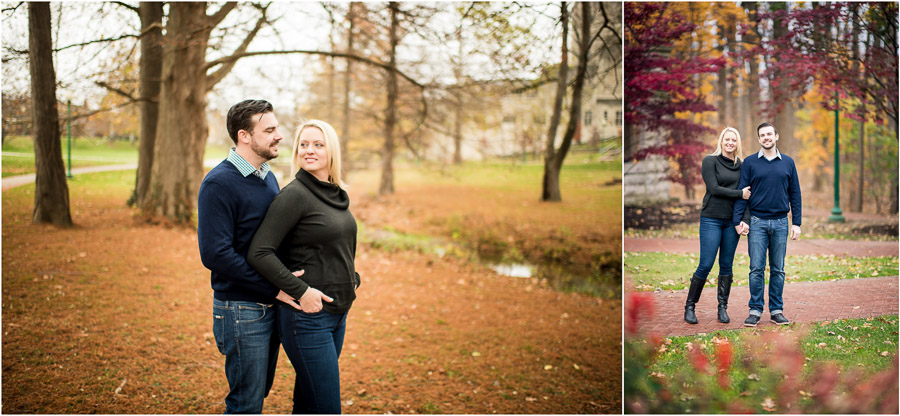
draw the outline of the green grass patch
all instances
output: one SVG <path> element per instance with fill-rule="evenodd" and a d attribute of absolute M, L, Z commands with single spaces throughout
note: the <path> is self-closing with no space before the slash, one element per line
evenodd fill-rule
<path fill-rule="evenodd" d="M 465 253 L 457 245 L 429 235 L 409 233 L 403 233 L 389 226 L 381 228 L 371 228 L 360 222 L 357 222 L 359 243 L 369 245 L 374 248 L 390 252 L 409 251 L 435 255 L 439 257 L 449 255 L 464 259 Z"/>
<path fill-rule="evenodd" d="M 846 257 L 830 255 L 788 255 L 785 259 L 785 272 L 786 282 L 798 282 L 821 281 L 886 276 L 893 276 L 897 274 L 898 266 L 898 258 L 894 256 L 880 257 Z M 658 288 L 664 290 L 680 290 L 688 287 L 692 276 L 698 265 L 699 255 L 694 253 L 685 254 L 650 252 L 627 252 L 622 254 L 624 259 L 624 273 L 634 285 L 636 291 L 651 291 Z M 732 285 L 741 286 L 748 284 L 746 276 L 749 276 L 749 256 L 745 254 L 736 254 L 734 260 L 733 273 L 736 277 Z M 718 275 L 718 263 L 712 269 L 707 284 L 713 284 L 714 277 Z"/>
<path fill-rule="evenodd" d="M 850 241 L 898 241 L 896 230 L 896 218 L 887 215 L 883 221 L 867 220 L 851 221 L 844 223 L 829 223 L 826 218 L 811 217 L 803 219 L 802 234 L 803 239 L 845 240 Z M 666 238 L 699 239 L 699 217 L 696 222 L 673 224 L 665 228 L 649 230 L 629 228 L 624 230 L 624 236 L 630 238 Z M 873 228 L 882 230 L 874 232 Z M 894 228 L 889 228 L 892 223 Z"/>
<path fill-rule="evenodd" d="M 789 336 L 808 332 L 799 339 L 797 345 L 805 357 L 804 372 L 808 376 L 811 363 L 832 362 L 845 369 L 859 368 L 868 375 L 889 368 L 892 364 L 891 357 L 897 353 L 898 315 L 888 315 L 872 318 L 835 320 L 804 325 L 794 324 L 764 331 L 748 330 L 722 330 L 702 335 L 671 337 L 664 339 L 665 351 L 659 355 L 650 369 L 665 376 L 689 371 L 692 367 L 691 361 L 685 356 L 689 342 L 692 348 L 699 348 L 712 359 L 716 340 L 727 339 L 732 343 L 734 354 L 733 362 L 754 358 L 754 350 L 772 347 L 761 343 L 764 332 L 772 332 L 781 336 Z M 734 368 L 729 373 L 732 384 L 749 387 L 755 381 L 744 369 Z"/>
<path fill-rule="evenodd" d="M 856 389 L 867 380 L 879 380 L 884 377 L 897 377 L 893 366 L 897 356 L 898 315 L 888 315 L 874 318 L 837 320 L 801 325 L 797 324 L 765 330 L 725 330 L 692 336 L 672 337 L 657 341 L 633 340 L 626 342 L 626 403 L 639 403 L 647 413 L 754 413 L 795 411 L 853 413 L 864 409 L 839 407 L 847 404 L 848 400 L 871 394 L 873 401 L 896 398 L 896 385 L 878 385 L 869 392 Z M 835 388 L 823 390 L 822 379 L 833 379 Z M 872 402 L 858 401 L 855 403 L 875 407 Z M 886 394 L 878 388 L 888 390 Z"/>
<path fill-rule="evenodd" d="M 532 163 L 526 164 L 515 164 L 489 161 L 487 162 L 465 162 L 460 165 L 448 165 L 438 168 L 403 169 L 397 171 L 397 182 L 412 184 L 463 184 L 491 189 L 510 190 L 529 190 L 540 184 L 543 176 L 543 164 Z M 578 186 L 608 182 L 621 177 L 621 162 L 611 162 L 569 163 L 564 164 L 560 177 L 561 185 Z M 620 200 L 616 205 L 621 206 Z"/>
<path fill-rule="evenodd" d="M 120 140 L 114 141 L 90 137 L 73 137 L 72 141 L 71 156 L 72 168 L 113 164 L 136 163 L 138 158 L 138 144 Z M 2 172 L 2 177 L 34 173 L 34 151 L 32 138 L 25 136 L 13 136 L 7 138 L 2 148 L 3 153 L 2 160 L 3 167 Z M 67 137 L 62 137 L 61 141 L 63 162 L 68 170 L 68 156 Z"/>
<path fill-rule="evenodd" d="M 73 168 L 128 163 L 138 163 L 138 142 L 133 143 L 122 140 L 108 140 L 103 138 L 89 137 L 73 137 L 72 142 L 71 156 Z M 2 177 L 30 174 L 35 172 L 33 139 L 29 136 L 11 136 L 6 138 L 2 148 Z M 225 145 L 207 144 L 205 156 L 214 159 L 224 159 L 228 155 L 228 150 L 231 146 Z M 61 139 L 62 157 L 64 164 L 68 170 L 68 154 L 67 139 L 64 135 Z M 283 157 L 276 160 L 289 164 L 291 159 Z"/>

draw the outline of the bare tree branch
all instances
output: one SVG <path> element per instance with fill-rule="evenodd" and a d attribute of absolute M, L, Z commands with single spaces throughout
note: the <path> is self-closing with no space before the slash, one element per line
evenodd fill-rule
<path fill-rule="evenodd" d="M 95 81 L 95 84 L 117 94 L 126 98 L 132 103 L 138 101 L 138 98 L 136 98 L 130 93 L 121 89 L 114 87 L 103 81 Z"/>
<path fill-rule="evenodd" d="M 112 3 L 126 8 L 136 13 L 139 13 L 139 9 L 137 6 L 133 6 L 123 2 L 119 1 L 114 1 Z"/>
<path fill-rule="evenodd" d="M 312 50 L 283 50 L 281 51 L 265 51 L 247 52 L 238 54 L 234 54 L 228 57 L 224 57 L 207 63 L 206 66 L 207 69 L 215 66 L 235 61 L 241 58 L 252 56 L 269 55 L 296 54 L 304 54 L 326 56 L 336 57 L 349 59 L 388 70 L 394 70 L 402 77 L 414 85 L 421 89 L 425 89 L 425 86 L 401 71 L 393 68 L 388 64 L 363 57 L 347 53 Z"/>
<path fill-rule="evenodd" d="M 53 49 L 53 52 L 57 52 L 62 51 L 66 49 L 77 47 L 82 47 L 93 44 L 100 43 L 113 42 L 129 38 L 139 38 L 141 35 L 131 34 L 126 34 L 121 36 L 112 38 L 103 38 L 89 41 L 81 43 L 64 46 L 59 48 Z M 21 50 L 10 48 L 6 48 L 10 53 L 19 54 L 23 55 L 28 54 L 28 50 Z"/>
<path fill-rule="evenodd" d="M 2 12 L 13 12 L 13 13 L 22 5 L 26 3 L 24 2 L 18 2 L 14 7 L 6 8 L 2 9 Z"/>
<path fill-rule="evenodd" d="M 256 6 L 261 10 L 261 15 L 252 31 L 248 34 L 240 46 L 235 51 L 232 56 L 245 53 L 248 47 L 259 31 L 267 22 L 266 17 L 267 6 Z M 208 92 L 210 90 L 219 82 L 232 70 L 236 63 L 237 59 L 226 62 L 223 62 L 221 67 L 211 74 L 206 77 L 206 86 Z M 208 65 L 206 69 L 211 68 Z"/>
<path fill-rule="evenodd" d="M 229 11 L 233 10 L 237 6 L 237 2 L 229 2 L 224 5 L 214 14 L 208 17 L 207 23 L 211 29 L 215 27 L 231 12 Z"/>

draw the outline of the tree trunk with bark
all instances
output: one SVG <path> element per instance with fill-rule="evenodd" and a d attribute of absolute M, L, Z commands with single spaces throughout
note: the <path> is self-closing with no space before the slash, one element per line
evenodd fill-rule
<path fill-rule="evenodd" d="M 343 85 L 344 89 L 343 94 L 342 125 L 341 129 L 342 163 L 345 173 L 351 170 L 352 164 L 349 152 L 351 114 L 350 109 L 350 104 L 352 85 L 352 80 L 351 78 L 353 61 L 348 59 L 346 62 L 346 69 L 344 73 Z M 346 52 L 349 54 L 354 52 L 356 13 L 356 2 L 351 2 L 348 7 L 347 18 L 349 25 L 347 37 L 347 48 Z"/>
<path fill-rule="evenodd" d="M 716 87 L 717 91 L 717 113 L 719 126 L 718 131 L 729 125 L 728 114 L 728 107 L 729 103 L 728 98 L 727 72 L 728 70 L 726 65 L 722 65 L 718 70 Z M 724 35 L 726 31 L 724 21 L 718 25 L 718 30 L 720 35 L 717 40 L 719 44 L 718 50 L 724 58 L 727 54 L 727 42 Z"/>
<path fill-rule="evenodd" d="M 779 139 L 777 146 L 779 151 L 793 157 L 796 157 L 794 150 L 798 148 L 794 134 L 795 107 L 793 101 L 794 96 L 792 91 L 780 96 L 778 91 L 773 90 L 770 97 L 779 97 L 770 105 L 775 105 L 782 104 L 781 109 L 774 114 L 774 119 L 773 123 L 778 131 Z M 787 36 L 789 29 L 787 26 L 788 23 L 782 19 L 773 19 L 773 37 L 780 38 Z M 788 10 L 788 5 L 784 2 L 777 2 L 771 4 L 772 10 Z M 791 76 L 784 73 L 782 83 L 789 84 Z"/>
<path fill-rule="evenodd" d="M 747 128 L 746 132 L 742 131 L 743 150 L 745 155 L 749 154 L 756 146 L 757 140 L 756 126 L 760 124 L 759 119 L 759 106 L 760 88 L 757 56 L 754 54 L 746 58 L 749 64 L 748 79 L 748 90 L 745 96 L 745 106 L 747 110 L 747 118 L 746 122 Z M 757 3 L 755 2 L 742 3 L 750 22 L 758 24 Z M 758 26 L 754 26 L 754 29 L 747 32 L 747 41 L 750 48 L 759 41 L 758 30 Z"/>
<path fill-rule="evenodd" d="M 545 165 L 542 198 L 543 201 L 562 201 L 559 183 L 559 179 L 562 166 L 573 139 L 580 128 L 582 108 L 582 98 L 587 71 L 590 48 L 593 37 L 591 31 L 592 13 L 591 8 L 593 3 L 587 2 L 580 2 L 581 10 L 581 21 L 578 57 L 578 64 L 574 81 L 572 99 L 567 127 L 558 150 L 553 151 L 553 140 L 548 138 L 548 147 L 552 153 L 551 158 L 545 158 Z M 599 7 L 604 7 L 602 3 L 597 3 Z M 566 87 L 563 83 L 563 94 Z"/>
<path fill-rule="evenodd" d="M 865 185 L 864 181 L 865 163 L 865 119 L 858 122 L 859 131 L 858 142 L 857 175 L 857 182 L 858 186 L 854 195 L 854 199 L 852 202 L 852 211 L 857 212 L 862 212 L 864 203 L 864 193 Z M 855 63 L 853 68 L 861 74 L 863 83 L 865 80 L 860 62 L 860 47 L 859 43 L 860 33 L 860 24 L 859 19 L 853 19 L 851 42 L 851 52 Z M 859 3 L 854 3 L 850 5 L 854 16 L 858 16 Z"/>
<path fill-rule="evenodd" d="M 29 2 L 28 6 L 29 14 L 29 51 L 32 97 L 32 110 L 34 137 L 35 165 L 36 172 L 33 223 L 50 223 L 58 226 L 69 227 L 73 225 L 69 208 L 69 195 L 62 155 L 56 93 L 56 80 L 52 57 L 51 16 L 49 3 Z"/>
<path fill-rule="evenodd" d="M 205 111 L 206 103 L 207 82 L 205 57 L 211 27 L 206 12 L 206 3 L 186 2 L 173 2 L 170 6 L 163 53 L 162 78 L 157 129 L 158 135 L 155 142 L 150 186 L 147 194 L 140 205 L 145 216 L 154 221 L 163 217 L 180 224 L 190 223 L 203 174 L 203 152 L 208 133 L 208 129 Z"/>
<path fill-rule="evenodd" d="M 153 163 L 153 156 L 159 110 L 159 99 L 162 71 L 162 30 L 163 2 L 139 2 L 139 11 L 142 31 L 139 91 L 141 100 L 140 105 L 140 129 L 138 165 L 135 188 L 128 205 L 138 206 L 146 195 L 149 188 L 150 179 Z"/>
<path fill-rule="evenodd" d="M 553 169 L 556 150 L 555 144 L 557 131 L 560 122 L 563 102 L 566 92 L 568 69 L 568 47 L 569 19 L 568 6 L 567 2 L 562 2 L 560 20 L 563 32 L 562 36 L 561 59 L 557 84 L 557 90 L 547 134 L 544 158 L 544 170 L 541 201 L 560 201 L 561 197 L 558 184 L 559 174 L 558 170 Z"/>
<path fill-rule="evenodd" d="M 728 115 L 729 125 L 735 127 L 739 126 L 740 120 L 738 90 L 737 83 L 738 81 L 735 76 L 732 80 L 728 80 L 727 96 L 726 97 L 728 108 Z M 731 60 L 738 56 L 737 51 L 738 46 L 736 40 L 736 22 L 733 16 L 729 15 L 726 20 L 725 37 L 727 47 Z M 729 65 L 727 75 L 733 75 L 736 71 Z"/>
<path fill-rule="evenodd" d="M 453 140 L 454 146 L 453 163 L 458 165 L 462 163 L 462 157 L 461 152 L 463 133 L 462 134 L 463 118 L 463 101 L 462 97 L 463 93 L 461 88 L 464 81 L 462 76 L 463 66 L 463 48 L 462 27 L 457 27 L 457 38 L 458 46 L 457 57 L 458 61 L 454 67 L 454 74 L 457 88 L 454 94 L 455 117 L 454 122 Z"/>
<path fill-rule="evenodd" d="M 396 111 L 398 96 L 398 78 L 396 70 L 396 52 L 399 41 L 399 3 L 390 1 L 389 6 L 391 21 L 389 31 L 390 42 L 389 57 L 389 65 L 391 69 L 387 70 L 387 105 L 385 110 L 384 133 L 384 141 L 382 153 L 382 173 L 378 195 L 388 195 L 394 193 L 393 171 L 393 160 L 395 148 L 395 139 Z"/>

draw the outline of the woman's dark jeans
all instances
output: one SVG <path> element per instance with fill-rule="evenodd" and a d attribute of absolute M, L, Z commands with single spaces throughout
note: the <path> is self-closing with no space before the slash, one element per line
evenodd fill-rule
<path fill-rule="evenodd" d="M 296 372 L 293 400 L 293 414 L 341 414 L 339 369 L 338 364 L 345 333 L 347 313 L 335 315 L 322 311 L 310 314 L 297 310 L 282 304 L 279 315 L 279 323 L 282 337 L 282 344 Z"/>
<path fill-rule="evenodd" d="M 701 216 L 699 229 L 700 247 L 700 255 L 699 264 L 694 274 L 699 278 L 706 279 L 712 268 L 718 252 L 719 262 L 719 275 L 733 275 L 733 261 L 737 245 L 740 237 L 737 233 L 729 220 L 705 217 Z"/>

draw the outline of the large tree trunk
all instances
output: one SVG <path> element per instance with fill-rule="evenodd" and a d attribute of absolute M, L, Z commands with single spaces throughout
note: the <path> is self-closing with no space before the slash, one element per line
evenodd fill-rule
<path fill-rule="evenodd" d="M 463 80 L 462 73 L 463 58 L 462 31 L 462 26 L 457 29 L 458 52 L 457 57 L 458 60 L 454 66 L 454 74 L 457 88 L 454 95 L 455 115 L 453 137 L 454 148 L 453 159 L 453 163 L 458 165 L 462 163 L 461 147 L 462 143 L 463 110 L 462 87 Z"/>
<path fill-rule="evenodd" d="M 739 103 L 737 83 L 737 77 L 728 82 L 727 95 L 726 97 L 728 109 L 728 122 L 730 126 L 737 127 L 740 123 Z M 737 51 L 738 46 L 736 42 L 736 22 L 733 16 L 729 15 L 726 20 L 725 36 L 726 44 L 730 58 L 733 59 L 738 56 Z M 734 74 L 736 72 L 732 67 L 728 66 L 728 73 Z"/>
<path fill-rule="evenodd" d="M 352 84 L 351 79 L 353 61 L 347 58 L 343 82 L 344 86 L 343 99 L 341 137 L 342 155 L 343 158 L 342 163 L 345 173 L 351 169 L 352 165 L 352 159 L 349 153 L 350 129 L 351 116 L 350 107 L 350 100 Z M 348 7 L 347 18 L 349 25 L 347 37 L 347 54 L 354 53 L 354 42 L 356 14 L 355 16 L 356 2 L 351 2 Z"/>
<path fill-rule="evenodd" d="M 163 54 L 162 79 L 157 130 L 159 134 L 155 143 L 151 180 L 148 193 L 141 202 L 142 213 L 151 220 L 163 217 L 180 224 L 190 223 L 203 174 L 202 156 L 208 132 L 205 110 L 206 106 L 206 83 L 205 58 L 210 27 L 207 23 L 206 4 L 191 2 L 172 2 L 170 8 Z"/>
<path fill-rule="evenodd" d="M 562 201 L 559 184 L 559 177 L 562 166 L 573 139 L 580 129 L 582 106 L 582 98 L 586 76 L 592 36 L 591 31 L 592 14 L 591 9 L 593 3 L 587 2 L 580 2 L 581 8 L 581 31 L 579 43 L 578 65 L 574 82 L 572 100 L 568 124 L 559 149 L 555 152 L 549 163 L 545 163 L 545 175 L 543 196 L 542 201 Z M 597 3 L 599 7 L 604 7 L 602 3 Z"/>
<path fill-rule="evenodd" d="M 140 130 L 138 166 L 134 193 L 129 201 L 129 205 L 140 206 L 141 201 L 146 195 L 149 188 L 151 171 L 153 164 L 153 154 L 158 120 L 159 98 L 162 70 L 162 30 L 163 2 L 139 2 L 139 11 L 142 31 L 141 44 L 140 77 L 139 93 L 142 100 L 140 104 Z"/>
<path fill-rule="evenodd" d="M 717 131 L 729 125 L 728 114 L 728 99 L 727 70 L 727 65 L 723 65 L 718 69 L 716 86 L 717 92 L 717 112 L 719 127 Z M 719 44 L 719 51 L 723 57 L 727 56 L 727 41 L 725 37 L 726 28 L 724 22 L 720 22 L 718 29 L 720 35 L 717 40 Z"/>
<path fill-rule="evenodd" d="M 32 94 L 32 111 L 34 135 L 35 166 L 36 170 L 33 223 L 50 223 L 68 228 L 73 225 L 69 209 L 69 196 L 64 165 L 62 159 L 56 94 L 56 80 L 52 57 L 51 16 L 49 3 L 29 2 L 29 51 Z"/>
<path fill-rule="evenodd" d="M 852 202 L 852 211 L 857 212 L 862 212 L 863 208 L 864 192 L 865 141 L 865 120 L 860 120 L 858 124 L 859 128 L 858 145 L 857 182 L 858 186 L 854 195 L 854 199 Z M 859 60 L 860 54 L 859 46 L 860 24 L 859 19 L 853 19 L 851 42 L 851 52 L 855 62 L 853 66 L 856 71 L 863 73 Z M 852 15 L 858 16 L 857 10 L 859 6 L 857 2 L 850 5 L 852 11 Z M 861 81 L 865 82 L 864 76 Z M 864 101 L 862 105 L 866 105 Z"/>
<path fill-rule="evenodd" d="M 749 64 L 748 83 L 748 90 L 745 96 L 746 118 L 747 131 L 742 131 L 743 152 L 746 156 L 756 147 L 757 139 L 756 126 L 760 124 L 759 117 L 759 106 L 760 88 L 758 66 L 759 62 L 754 54 L 746 58 Z M 757 3 L 755 2 L 741 3 L 745 9 L 749 20 L 753 23 L 758 24 Z M 759 36 L 757 36 L 758 27 L 754 25 L 754 29 L 747 32 L 747 42 L 751 45 L 759 41 Z"/>
<path fill-rule="evenodd" d="M 387 106 L 385 110 L 384 133 L 384 143 L 382 153 L 382 172 L 379 190 L 379 195 L 393 194 L 394 189 L 392 160 L 394 156 L 395 141 L 396 110 L 398 95 L 398 77 L 396 71 L 396 52 L 399 41 L 399 3 L 390 1 L 389 5 L 391 22 L 389 30 L 390 34 L 389 64 L 391 68 L 387 74 Z"/>
<path fill-rule="evenodd" d="M 793 134 L 795 117 L 794 94 L 802 94 L 802 92 L 787 91 L 786 89 L 770 89 L 771 93 L 770 97 L 775 97 L 775 102 L 783 104 L 780 110 L 774 116 L 774 123 L 779 135 L 779 140 L 777 144 L 779 151 L 796 158 L 795 149 L 799 148 L 796 143 L 796 139 Z M 773 36 L 778 39 L 787 36 L 789 30 L 788 23 L 782 19 L 773 19 Z M 788 5 L 784 2 L 776 2 L 771 4 L 772 10 L 788 10 Z M 782 85 L 789 85 L 792 76 L 789 74 L 780 74 L 782 77 Z"/>
<path fill-rule="evenodd" d="M 544 158 L 544 170 L 541 201 L 561 201 L 561 194 L 559 188 L 559 169 L 553 169 L 556 149 L 555 144 L 557 129 L 561 119 L 562 105 L 566 92 L 568 69 L 568 27 L 569 23 L 568 4 L 562 1 L 560 19 L 563 32 L 562 37 L 561 59 L 555 100 L 547 134 Z"/>

